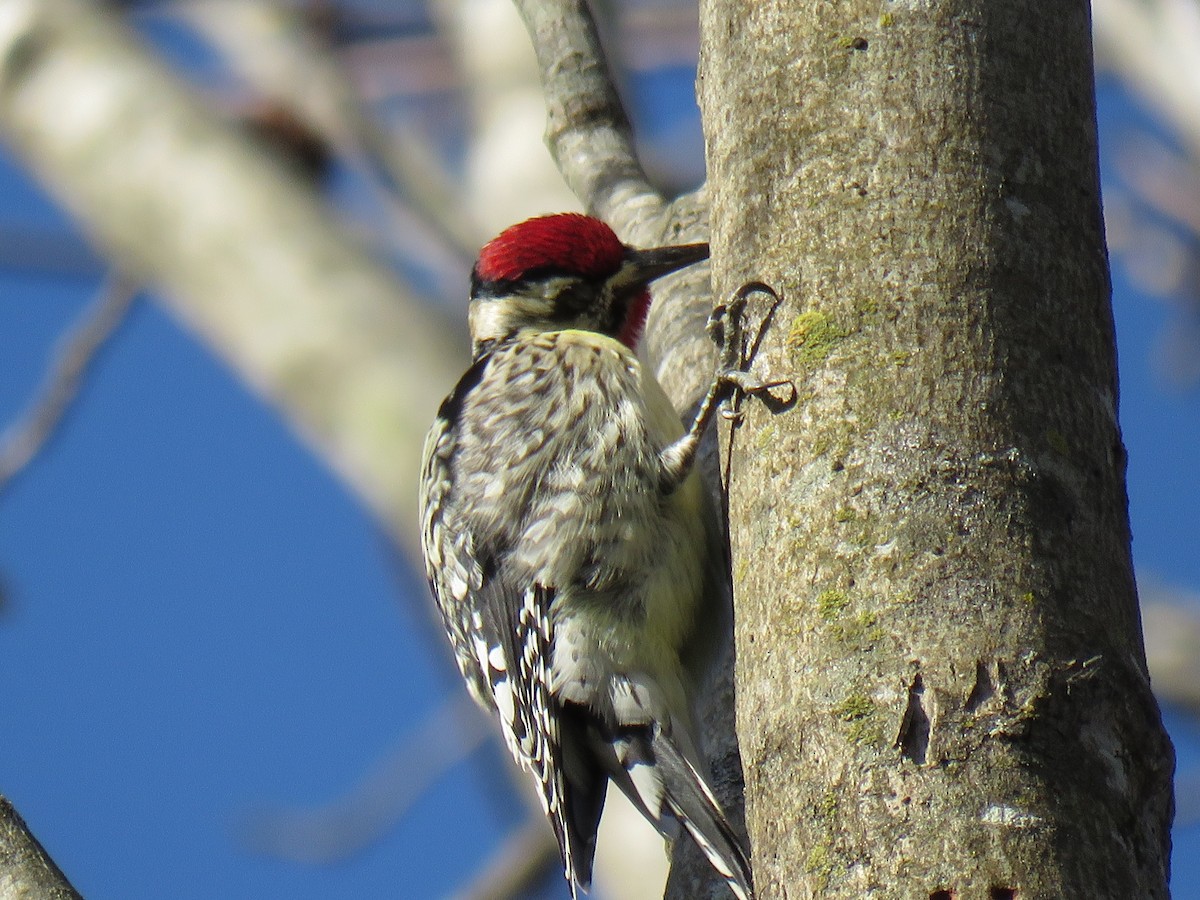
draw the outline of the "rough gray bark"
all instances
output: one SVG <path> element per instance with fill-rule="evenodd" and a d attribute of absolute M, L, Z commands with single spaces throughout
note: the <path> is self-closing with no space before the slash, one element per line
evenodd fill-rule
<path fill-rule="evenodd" d="M 1131 563 L 1108 282 L 1100 208 L 1087 2 L 954 0 L 901 3 L 706 0 L 702 5 L 700 98 L 708 144 L 715 292 L 722 297 L 750 278 L 764 279 L 787 296 L 759 363 L 765 376 L 795 378 L 801 401 L 791 414 L 774 417 L 754 404 L 734 437 L 731 515 L 737 618 L 738 719 L 757 887 L 761 897 L 1096 898 L 1167 897 L 1172 755 L 1146 675 Z"/>
<path fill-rule="evenodd" d="M 0 795 L 0 900 L 79 900 L 80 896 L 69 883 L 64 875 L 30 831 L 23 820 L 6 798 Z"/>

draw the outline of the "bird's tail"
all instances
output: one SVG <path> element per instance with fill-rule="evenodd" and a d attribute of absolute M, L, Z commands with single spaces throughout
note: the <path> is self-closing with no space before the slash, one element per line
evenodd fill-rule
<path fill-rule="evenodd" d="M 753 900 L 752 876 L 747 854 L 698 766 L 658 724 L 652 724 L 627 730 L 612 744 L 623 772 L 612 773 L 613 779 L 629 798 L 665 836 L 673 836 L 677 829 L 673 827 L 677 822 L 691 836 L 717 872 L 723 876 L 737 900 Z"/>

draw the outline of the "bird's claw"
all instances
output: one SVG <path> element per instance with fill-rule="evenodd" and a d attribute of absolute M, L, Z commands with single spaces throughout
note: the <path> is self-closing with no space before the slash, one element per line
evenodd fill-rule
<path fill-rule="evenodd" d="M 739 401 L 741 396 L 748 395 L 761 399 L 774 413 L 789 408 L 796 402 L 797 394 L 795 384 L 790 380 L 763 381 L 748 371 L 774 314 L 783 299 L 771 286 L 759 281 L 752 281 L 742 285 L 728 302 L 717 304 L 710 315 L 707 325 L 708 333 L 717 345 L 720 358 L 720 373 L 718 377 L 726 401 L 732 398 L 732 406 L 723 406 L 721 413 L 722 417 L 737 424 L 743 418 Z M 757 293 L 764 294 L 771 298 L 771 304 L 758 328 L 752 343 L 748 344 L 745 328 L 745 311 L 750 297 Z M 791 391 L 786 398 L 777 397 L 773 392 L 787 386 Z"/>

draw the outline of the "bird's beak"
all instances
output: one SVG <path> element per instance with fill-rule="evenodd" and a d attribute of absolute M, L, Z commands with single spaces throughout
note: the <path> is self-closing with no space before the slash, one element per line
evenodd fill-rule
<path fill-rule="evenodd" d="M 709 254 L 709 246 L 706 242 L 641 250 L 627 248 L 622 266 L 612 278 L 611 283 L 614 288 L 628 290 L 644 287 L 655 279 L 708 258 Z"/>

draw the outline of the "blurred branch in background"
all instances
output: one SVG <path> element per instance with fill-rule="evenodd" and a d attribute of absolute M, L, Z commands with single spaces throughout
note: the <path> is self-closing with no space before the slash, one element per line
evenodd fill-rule
<path fill-rule="evenodd" d="M 53 437 L 83 386 L 92 364 L 127 316 L 139 291 L 136 282 L 114 271 L 106 279 L 98 295 L 60 341 L 42 384 L 23 418 L 7 427 L 0 435 L 0 497 Z"/>
<path fill-rule="evenodd" d="M 1174 310 L 1154 363 L 1167 383 L 1188 390 L 1200 383 L 1200 103 L 1200 3 L 1195 0 L 1093 0 L 1094 36 L 1098 68 L 1116 73 L 1126 87 L 1159 115 L 1161 123 L 1175 135 L 1181 148 L 1177 152 L 1149 134 L 1135 132 L 1120 136 L 1114 154 L 1116 171 L 1127 191 L 1111 188 L 1106 191 L 1106 215 L 1110 252 L 1123 263 L 1132 281 L 1144 292 L 1171 302 Z"/>
<path fill-rule="evenodd" d="M 477 872 L 469 885 L 455 896 L 455 900 L 520 900 L 533 894 L 538 884 L 542 883 L 550 876 L 556 876 L 561 872 L 557 846 L 552 833 L 540 811 L 534 814 L 520 829 L 510 835 L 501 847 Z"/>
<path fill-rule="evenodd" d="M 476 750 L 494 733 L 490 722 L 463 691 L 453 693 L 432 715 L 407 735 L 385 758 L 380 759 L 352 790 L 326 806 L 306 811 L 259 811 L 249 815 L 242 829 L 245 844 L 258 853 L 306 864 L 321 865 L 340 861 L 357 853 L 389 831 L 434 784 Z"/>
<path fill-rule="evenodd" d="M 0 126 L 17 152 L 123 270 L 162 288 L 169 307 L 223 356 L 244 379 L 272 401 L 355 491 L 401 544 L 414 548 L 415 478 L 423 434 L 439 398 L 461 370 L 466 348 L 450 327 L 385 268 L 348 240 L 316 193 L 210 112 L 100 7 L 77 0 L 0 0 Z"/>
<path fill-rule="evenodd" d="M 409 251 L 424 255 L 441 253 L 444 262 L 466 270 L 484 234 L 473 224 L 452 177 L 427 138 L 410 123 L 388 131 L 366 109 L 332 40 L 338 12 L 333 8 L 321 8 L 307 16 L 303 9 L 247 0 L 194 0 L 169 7 L 219 48 L 232 69 L 261 96 L 295 110 L 301 118 L 331 143 L 342 157 L 356 164 L 403 205 L 390 205 L 397 231 L 414 245 Z M 422 233 L 437 237 L 440 247 L 421 239 Z"/>

